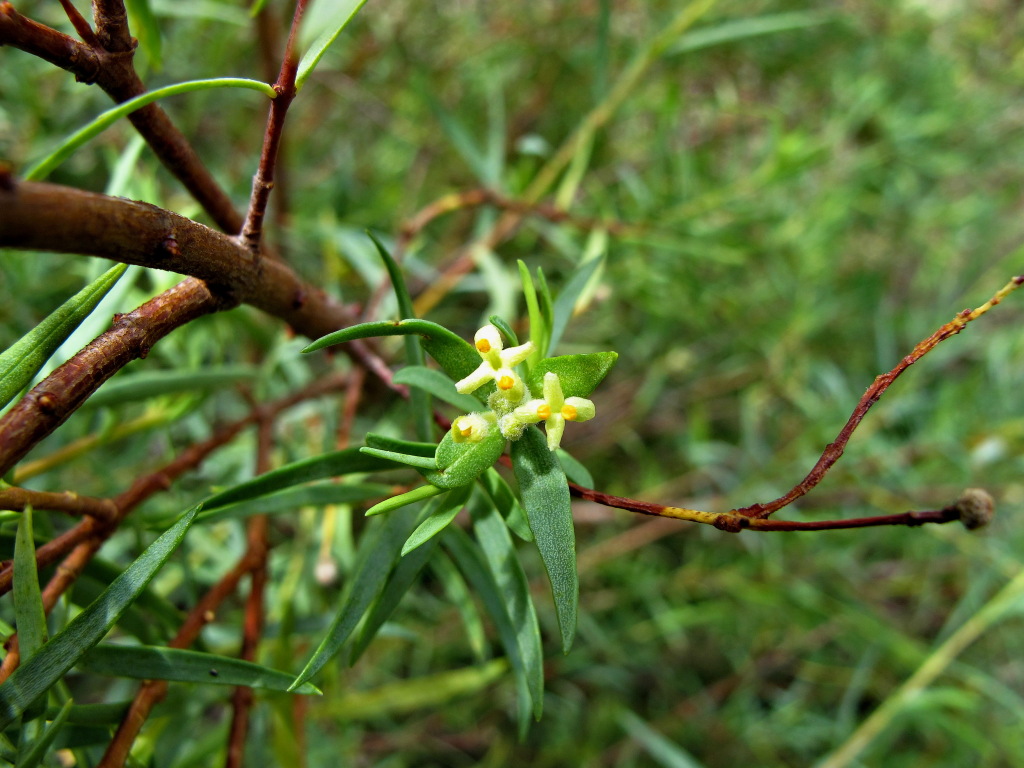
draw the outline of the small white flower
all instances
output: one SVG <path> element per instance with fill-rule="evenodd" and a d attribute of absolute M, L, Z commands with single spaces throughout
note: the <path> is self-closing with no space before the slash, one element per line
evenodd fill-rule
<path fill-rule="evenodd" d="M 456 418 L 452 423 L 451 432 L 453 438 L 456 443 L 469 442 L 480 442 L 488 435 L 496 420 L 494 414 L 489 413 L 473 413 Z"/>
<path fill-rule="evenodd" d="M 482 364 L 472 373 L 455 384 L 459 393 L 466 394 L 471 393 L 488 382 L 493 380 L 505 401 L 514 404 L 521 400 L 525 392 L 525 387 L 519 375 L 514 371 L 514 367 L 525 360 L 533 352 L 534 344 L 530 342 L 504 350 L 500 333 L 494 325 L 488 324 L 479 330 L 474 336 L 475 346 L 482 359 Z"/>
<path fill-rule="evenodd" d="M 594 418 L 596 411 L 593 402 L 585 398 L 575 397 L 564 398 L 559 378 L 554 372 L 546 372 L 543 383 L 543 399 L 536 399 L 516 408 L 511 415 L 513 421 L 523 426 L 544 420 L 549 450 L 554 451 L 560 444 L 566 421 L 584 421 Z M 510 436 L 502 422 L 501 427 L 503 435 Z"/>

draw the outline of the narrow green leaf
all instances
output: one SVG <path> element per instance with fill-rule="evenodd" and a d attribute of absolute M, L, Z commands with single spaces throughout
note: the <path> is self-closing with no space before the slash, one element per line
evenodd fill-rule
<path fill-rule="evenodd" d="M 99 704 L 73 705 L 66 720 L 70 724 L 107 726 L 116 725 L 123 719 L 125 713 L 131 705 L 131 700 Z M 63 707 L 52 707 L 47 707 L 46 714 L 47 719 L 55 719 Z"/>
<path fill-rule="evenodd" d="M 505 524 L 498 512 L 484 499 L 478 498 L 470 508 L 477 539 L 485 555 L 496 585 L 501 594 L 512 625 L 516 632 L 517 643 L 526 671 L 526 680 L 532 700 L 534 718 L 539 720 L 542 714 L 544 678 L 543 673 L 543 655 L 539 624 L 526 577 Z"/>
<path fill-rule="evenodd" d="M 623 729 L 645 749 L 657 764 L 665 768 L 703 768 L 704 764 L 698 761 L 683 749 L 650 726 L 634 713 L 623 708 L 618 717 L 619 722 Z"/>
<path fill-rule="evenodd" d="M 530 338 L 535 345 L 534 351 L 527 360 L 527 366 L 531 373 L 537 362 L 546 357 L 549 346 L 550 336 L 550 330 L 545 325 L 539 304 L 533 280 L 526 265 L 522 260 L 518 260 L 518 266 L 527 308 L 530 325 Z"/>
<path fill-rule="evenodd" d="M 171 528 L 155 540 L 111 585 L 100 598 L 83 611 L 39 650 L 32 658 L 22 663 L 0 687 L 0 731 L 13 723 L 24 710 L 61 679 L 87 650 L 97 644 L 115 623 L 124 611 L 136 598 L 179 545 L 194 520 L 199 509 L 198 505 L 188 512 Z"/>
<path fill-rule="evenodd" d="M 280 691 L 287 691 L 295 675 L 242 660 L 210 653 L 153 646 L 100 644 L 88 651 L 76 665 L 80 670 L 99 675 L 138 679 L 155 679 L 206 684 L 238 686 Z M 292 693 L 320 695 L 321 691 L 308 682 L 291 691 Z"/>
<path fill-rule="evenodd" d="M 316 351 L 326 347 L 359 339 L 376 337 L 415 334 L 420 336 L 424 348 L 453 380 L 461 380 L 474 371 L 480 364 L 480 356 L 472 345 L 446 328 L 430 321 L 415 319 L 405 319 L 398 321 L 381 321 L 365 323 L 345 328 L 322 337 L 303 349 L 304 353 Z"/>
<path fill-rule="evenodd" d="M 532 542 L 534 538 L 524 511 L 512 489 L 497 471 L 492 467 L 480 477 L 481 484 L 490 497 L 493 504 L 505 520 L 506 525 L 521 539 L 528 542 Z"/>
<path fill-rule="evenodd" d="M 509 666 L 504 660 L 493 660 L 479 667 L 468 667 L 376 686 L 369 690 L 350 690 L 342 693 L 325 704 L 321 711 L 333 719 L 352 720 L 360 721 L 385 717 L 394 717 L 419 710 L 440 709 L 457 698 L 481 691 L 501 678 Z"/>
<path fill-rule="evenodd" d="M 538 300 L 541 316 L 543 317 L 548 336 L 548 342 L 547 353 L 550 354 L 551 348 L 550 337 L 553 324 L 553 301 L 552 294 L 542 268 L 539 265 L 536 270 L 536 281 Z"/>
<path fill-rule="evenodd" d="M 437 487 L 428 483 L 405 493 L 387 499 L 371 507 L 366 511 L 365 516 L 370 517 L 385 513 L 419 501 L 423 501 L 444 492 L 445 489 Z"/>
<path fill-rule="evenodd" d="M 595 488 L 594 480 L 588 469 L 574 457 L 563 449 L 559 448 L 555 452 L 568 479 L 577 484 L 589 488 Z"/>
<path fill-rule="evenodd" d="M 73 705 L 73 700 L 68 700 L 58 712 L 50 724 L 28 748 L 20 751 L 14 768 L 32 768 L 41 764 L 54 741 L 60 733 Z"/>
<path fill-rule="evenodd" d="M 407 318 L 416 318 L 414 306 L 399 266 L 386 248 L 371 231 L 366 232 L 374 244 L 388 272 L 395 293 L 400 315 Z M 421 440 L 428 440 L 432 435 L 433 416 L 429 395 L 420 391 L 412 391 L 411 396 L 411 403 L 417 436 Z M 422 367 L 424 362 L 423 350 L 418 338 L 412 334 L 404 338 L 407 361 L 412 367 Z"/>
<path fill-rule="evenodd" d="M 514 331 L 511 327 L 504 319 L 497 315 L 490 315 L 489 322 L 496 327 L 504 336 L 507 342 L 506 346 L 519 346 L 518 338 Z"/>
<path fill-rule="evenodd" d="M 436 471 L 438 467 L 436 459 L 431 457 L 425 457 L 367 447 L 363 447 L 359 450 L 364 454 L 410 466 L 416 468 L 431 471 Z"/>
<path fill-rule="evenodd" d="M 203 506 L 207 513 L 217 508 L 266 495 L 279 490 L 314 480 L 356 473 L 365 473 L 396 468 L 395 463 L 360 453 L 360 448 L 350 448 L 320 455 L 288 464 L 215 494 L 205 499 Z"/>
<path fill-rule="evenodd" d="M 43 179 L 73 153 L 77 149 L 88 141 L 101 133 L 120 119 L 148 104 L 168 96 L 209 89 L 227 87 L 257 90 L 274 99 L 277 94 L 271 86 L 259 81 L 241 78 L 216 78 L 184 82 L 149 91 L 119 104 L 115 107 L 104 112 L 69 137 L 47 156 L 25 172 L 24 179 L 31 181 L 38 181 Z"/>
<path fill-rule="evenodd" d="M 386 585 L 374 603 L 361 627 L 358 638 L 352 643 L 348 661 L 350 667 L 360 657 L 385 621 L 389 618 L 401 600 L 409 590 L 435 550 L 438 540 L 435 536 L 427 541 L 413 551 L 407 553 L 408 540 L 403 548 L 399 562 L 389 576 Z M 440 505 L 454 503 L 457 509 L 464 501 L 459 501 L 460 494 L 468 494 L 470 488 L 452 490 L 443 498 L 433 500 L 427 505 L 420 516 L 421 521 L 429 518 Z"/>
<path fill-rule="evenodd" d="M 456 442 L 449 431 L 438 446 L 436 454 L 438 471 L 424 473 L 426 478 L 432 484 L 441 488 L 453 488 L 469 484 L 496 462 L 504 451 L 506 440 L 499 430 L 493 429 L 479 442 Z"/>
<path fill-rule="evenodd" d="M 86 407 L 105 407 L 185 392 L 207 391 L 255 380 L 260 373 L 256 368 L 245 366 L 226 366 L 221 368 L 211 368 L 195 371 L 176 371 L 170 370 L 148 371 L 115 378 L 103 385 L 86 403 Z"/>
<path fill-rule="evenodd" d="M 504 601 L 487 564 L 486 558 L 480 547 L 463 531 L 457 527 L 448 527 L 443 534 L 444 545 L 457 565 L 480 598 L 497 631 L 506 654 L 512 665 L 517 691 L 518 724 L 520 737 L 524 737 L 528 728 L 533 709 L 528 667 L 520 651 L 517 633 Z"/>
<path fill-rule="evenodd" d="M 563 334 L 574 313 L 577 302 L 598 268 L 603 262 L 603 256 L 589 260 L 578 266 L 564 286 L 554 302 L 552 312 L 552 324 L 549 354 L 555 350 L 560 342 Z"/>
<path fill-rule="evenodd" d="M 586 354 L 561 356 L 544 359 L 531 370 L 527 383 L 535 397 L 543 397 L 543 376 L 550 371 L 558 374 L 564 397 L 587 397 L 600 383 L 617 360 L 618 354 L 614 352 L 601 352 Z"/>
<path fill-rule="evenodd" d="M 306 80 L 312 73 L 326 51 L 365 3 L 367 0 L 335 0 L 333 4 L 333 13 L 332 18 L 326 25 L 324 30 L 309 47 L 300 60 L 297 71 L 296 82 L 296 87 L 299 91 Z"/>
<path fill-rule="evenodd" d="M 437 443 L 409 441 L 376 433 L 367 433 L 364 439 L 367 446 L 378 449 L 403 453 L 418 456 L 433 457 L 437 449 Z"/>
<path fill-rule="evenodd" d="M 576 630 L 579 588 L 576 566 L 575 540 L 570 498 L 567 480 L 556 457 L 548 448 L 545 437 L 534 427 L 529 427 L 520 439 L 512 444 L 511 457 L 523 504 L 550 582 L 562 637 L 563 652 L 567 653 L 572 644 Z"/>
<path fill-rule="evenodd" d="M 442 372 L 421 366 L 407 366 L 396 372 L 394 376 L 394 383 L 405 384 L 427 392 L 437 398 L 467 412 L 479 411 L 481 407 L 481 402 L 471 395 L 460 394 L 456 391 L 454 382 Z"/>
<path fill-rule="evenodd" d="M 209 523 L 229 519 L 242 519 L 259 514 L 273 514 L 293 511 L 303 507 L 318 507 L 333 504 L 354 503 L 387 496 L 392 493 L 392 486 L 372 483 L 345 483 L 328 482 L 293 488 L 241 502 L 219 507 L 209 512 L 202 512 L 197 519 L 197 523 Z"/>
<path fill-rule="evenodd" d="M 476 603 L 473 599 L 465 580 L 448 555 L 442 552 L 443 556 L 435 557 L 430 560 L 431 569 L 444 590 L 445 598 L 458 612 L 462 622 L 464 633 L 474 658 L 479 662 L 483 662 L 488 656 L 488 643 L 483 623 Z M 439 536 L 416 551 L 420 552 L 431 547 L 439 540 Z M 409 557 L 416 557 L 415 553 Z"/>
<path fill-rule="evenodd" d="M 32 330 L 0 355 L 0 408 L 5 406 L 24 389 L 49 358 L 93 310 L 126 270 L 126 265 L 116 265 L 66 302 Z"/>
<path fill-rule="evenodd" d="M 430 559 L 439 540 L 435 537 L 407 555 L 402 557 L 388 578 L 387 582 L 368 613 L 360 629 L 358 637 L 352 642 L 348 660 L 350 666 L 356 662 L 369 645 L 384 623 L 391 615 L 401 600 L 409 591 L 424 566 Z"/>
<path fill-rule="evenodd" d="M 371 527 L 361 540 L 360 555 L 345 598 L 326 635 L 289 690 L 293 690 L 307 682 L 338 653 L 381 590 L 400 555 L 400 550 L 412 527 L 416 516 L 407 513 L 385 516 L 379 524 Z"/>
<path fill-rule="evenodd" d="M 403 557 L 433 538 L 448 526 L 462 508 L 469 496 L 472 486 L 468 485 L 451 490 L 440 502 L 427 518 L 415 529 L 403 546 L 401 553 Z"/>
<path fill-rule="evenodd" d="M 677 43 L 668 49 L 664 55 L 670 56 L 758 36 L 810 27 L 837 20 L 838 15 L 811 11 L 797 11 L 771 14 L 744 18 L 694 30 L 680 37 Z"/>
<path fill-rule="evenodd" d="M 463 160 L 482 185 L 488 188 L 496 188 L 501 187 L 500 166 L 496 168 L 488 162 L 488 158 L 484 149 L 480 147 L 463 121 L 454 113 L 445 107 L 435 96 L 436 90 L 435 84 L 424 77 L 417 77 L 414 83 L 439 123 L 443 133 L 457 153 Z"/>
<path fill-rule="evenodd" d="M 16 624 L 20 654 L 23 660 L 29 659 L 46 641 L 47 632 L 45 611 L 43 605 L 38 581 L 33 534 L 33 513 L 31 507 L 26 507 L 22 514 L 17 530 L 15 546 L 13 570 L 14 579 L 13 592 Z"/>

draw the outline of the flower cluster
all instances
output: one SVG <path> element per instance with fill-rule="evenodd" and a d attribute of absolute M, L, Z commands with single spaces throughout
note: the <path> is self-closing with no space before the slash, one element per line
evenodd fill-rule
<path fill-rule="evenodd" d="M 482 359 L 481 365 L 468 376 L 456 383 L 458 393 L 469 394 L 492 380 L 497 387 L 488 399 L 489 412 L 473 413 L 455 419 L 452 425 L 452 437 L 457 442 L 478 442 L 484 439 L 496 425 L 504 437 L 516 441 L 527 426 L 544 421 L 549 449 L 554 451 L 560 444 L 566 421 L 585 421 L 594 418 L 595 407 L 591 400 L 579 397 L 564 397 L 558 374 L 547 372 L 544 377 L 542 398 L 530 399 L 527 387 L 514 369 L 534 351 L 534 344 L 530 342 L 507 349 L 503 348 L 500 332 L 495 326 L 488 324 L 479 330 L 474 337 L 475 347 Z"/>

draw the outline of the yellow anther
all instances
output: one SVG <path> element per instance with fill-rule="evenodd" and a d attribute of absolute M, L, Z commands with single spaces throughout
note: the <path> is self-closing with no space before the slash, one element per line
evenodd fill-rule
<path fill-rule="evenodd" d="M 538 407 L 536 412 L 538 417 L 543 420 L 545 420 L 550 417 L 551 413 L 551 408 L 547 404 L 543 404 Z"/>
<path fill-rule="evenodd" d="M 460 430 L 461 434 L 466 437 L 470 436 L 472 432 L 472 424 L 465 424 Z"/>
<path fill-rule="evenodd" d="M 566 420 L 573 421 L 576 419 L 578 414 L 577 410 L 574 406 L 566 404 L 562 406 L 561 413 Z"/>
<path fill-rule="evenodd" d="M 506 391 L 512 389 L 515 385 L 515 380 L 510 376 L 505 375 L 501 377 L 497 382 L 497 386 L 501 389 Z"/>
<path fill-rule="evenodd" d="M 491 344 L 486 338 L 482 338 L 477 340 L 475 345 L 478 351 L 483 354 L 488 354 L 491 350 Z"/>

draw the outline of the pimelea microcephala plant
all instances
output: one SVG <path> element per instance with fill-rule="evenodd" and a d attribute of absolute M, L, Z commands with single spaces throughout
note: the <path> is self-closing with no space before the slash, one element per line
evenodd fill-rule
<path fill-rule="evenodd" d="M 405 335 L 410 365 L 396 372 L 394 380 L 420 390 L 418 424 L 432 424 L 430 397 L 459 406 L 465 412 L 455 417 L 437 444 L 423 442 L 424 427 L 417 442 L 370 433 L 361 452 L 382 462 L 376 469 L 411 467 L 424 476 L 425 484 L 374 505 L 366 513 L 372 516 L 425 502 L 400 554 L 408 556 L 446 531 L 446 549 L 470 562 L 462 532 L 446 529 L 462 507 L 469 508 L 475 526 L 494 540 L 494 524 L 536 544 L 549 577 L 564 651 L 572 645 L 577 621 L 578 583 L 568 475 L 582 485 L 593 485 L 585 468 L 560 448 L 567 423 L 588 421 L 598 414 L 589 396 L 617 360 L 616 352 L 547 356 L 569 319 L 575 300 L 598 264 L 584 265 L 570 283 L 575 289 L 554 300 L 539 269 L 536 282 L 520 261 L 520 273 L 530 321 L 530 339 L 520 344 L 511 328 L 496 315 L 475 333 L 472 344 L 441 325 L 412 317 L 412 303 L 396 265 L 381 244 L 374 240 L 393 280 L 400 310 L 408 319 L 365 323 L 332 333 L 311 344 L 304 352 L 371 336 Z M 535 715 L 539 717 L 543 673 L 538 661 L 526 673 Z M 518 488 L 514 490 L 493 467 L 507 452 Z M 539 634 L 531 603 L 529 612 L 508 620 L 532 622 L 538 644 Z M 438 363 L 440 371 L 422 366 L 424 351 Z M 515 631 L 505 641 L 516 644 Z M 528 589 L 521 598 L 529 602 Z"/>

